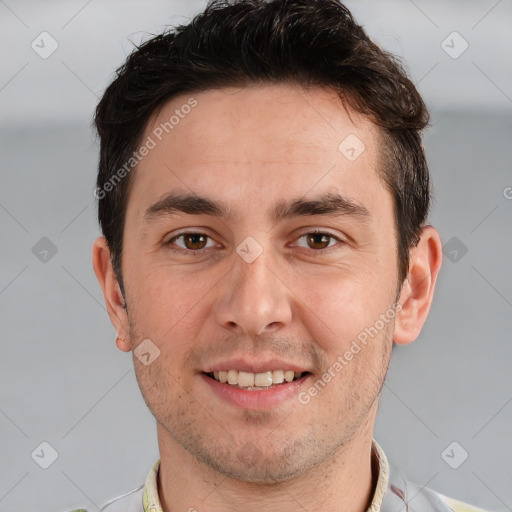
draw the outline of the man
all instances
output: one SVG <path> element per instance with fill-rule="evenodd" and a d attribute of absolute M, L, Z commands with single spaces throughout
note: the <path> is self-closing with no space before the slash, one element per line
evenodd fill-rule
<path fill-rule="evenodd" d="M 429 312 L 441 263 L 442 246 L 438 232 L 426 223 L 430 202 L 429 174 L 421 142 L 421 130 L 428 124 L 428 112 L 417 91 L 398 63 L 371 41 L 346 8 L 335 0 L 249 0 L 211 4 L 190 23 L 149 40 L 130 56 L 98 104 L 95 121 L 101 144 L 96 194 L 103 235 L 94 243 L 93 262 L 121 351 L 132 351 L 137 379 L 146 403 L 156 419 L 160 458 L 150 470 L 145 485 L 103 508 L 109 511 L 320 511 L 457 511 L 477 509 L 406 481 L 389 463 L 373 435 L 379 398 L 394 343 L 406 344 L 416 340 Z"/>

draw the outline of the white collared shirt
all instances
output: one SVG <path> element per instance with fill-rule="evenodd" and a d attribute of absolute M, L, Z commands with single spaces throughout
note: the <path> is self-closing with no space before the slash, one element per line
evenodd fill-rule
<path fill-rule="evenodd" d="M 383 450 L 373 438 L 372 451 L 378 462 L 378 478 L 371 504 L 366 512 L 485 512 L 484 510 L 443 495 L 427 487 L 421 487 L 405 479 L 401 473 L 390 466 Z M 151 468 L 147 476 L 145 484 L 107 503 L 101 508 L 101 512 L 164 512 L 161 506 L 158 491 L 158 472 L 160 465 L 160 459 L 158 459 Z"/>

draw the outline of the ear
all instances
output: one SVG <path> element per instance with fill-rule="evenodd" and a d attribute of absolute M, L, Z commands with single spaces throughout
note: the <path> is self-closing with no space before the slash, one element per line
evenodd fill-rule
<path fill-rule="evenodd" d="M 118 335 L 116 342 L 117 347 L 121 350 L 127 352 L 131 350 L 129 335 L 129 328 L 128 317 L 124 306 L 125 302 L 112 266 L 110 250 L 104 237 L 98 237 L 95 241 L 93 247 L 92 258 L 94 271 L 103 292 L 108 314 L 113 325 Z"/>
<path fill-rule="evenodd" d="M 431 226 L 425 226 L 422 230 L 420 240 L 417 245 L 411 249 L 408 275 L 403 285 L 399 301 L 402 306 L 395 319 L 395 328 L 393 338 L 396 344 L 409 344 L 417 338 L 427 317 L 433 299 L 435 286 L 442 262 L 442 244 L 439 234 L 436 229 Z"/>

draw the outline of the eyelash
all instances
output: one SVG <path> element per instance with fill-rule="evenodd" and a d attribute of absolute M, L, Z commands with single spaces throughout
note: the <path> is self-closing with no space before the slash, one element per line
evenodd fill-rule
<path fill-rule="evenodd" d="M 184 231 L 174 236 L 165 243 L 171 251 L 176 253 L 190 255 L 201 256 L 211 248 L 205 248 L 198 250 L 185 249 L 181 248 L 177 249 L 172 246 L 172 242 L 185 235 L 192 234 L 207 236 L 208 239 L 213 240 L 210 236 L 204 233 L 196 231 Z M 298 240 L 310 234 L 322 234 L 327 236 L 331 239 L 333 239 L 343 245 L 347 243 L 336 236 L 328 232 L 320 230 L 312 230 L 302 234 L 295 240 Z M 321 249 L 311 249 L 314 256 L 321 255 L 331 251 L 336 245 Z"/>

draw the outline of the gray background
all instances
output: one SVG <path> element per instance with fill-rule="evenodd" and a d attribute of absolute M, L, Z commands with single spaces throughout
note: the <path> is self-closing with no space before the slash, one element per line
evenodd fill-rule
<path fill-rule="evenodd" d="M 0 276 L 0 511 L 25 510 L 48 512 L 82 506 L 95 511 L 111 498 L 142 484 L 152 463 L 158 458 L 155 422 L 142 400 L 132 367 L 131 355 L 116 350 L 115 338 L 91 264 L 91 246 L 98 233 L 93 195 L 97 150 L 89 122 L 99 96 L 135 43 L 169 24 L 182 23 L 206 4 L 202 1 L 70 1 L 0 0 L 0 139 L 1 149 L 0 226 L 2 238 Z M 446 251 L 431 313 L 418 340 L 409 346 L 396 346 L 383 393 L 375 435 L 392 463 L 402 468 L 412 480 L 457 498 L 494 510 L 512 510 L 512 376 L 512 271 L 512 65 L 512 0 L 451 1 L 399 0 L 346 2 L 377 42 L 402 57 L 433 113 L 432 125 L 424 137 L 434 184 L 434 201 L 430 222 L 439 229 Z M 30 46 L 42 31 L 48 31 L 60 46 L 49 58 L 43 60 Z M 57 451 L 58 459 L 44 470 L 30 456 L 45 441 Z M 44 236 L 57 247 L 57 253 L 41 262 L 31 249 Z M 457 59 L 447 54 L 462 49 L 462 40 L 449 34 L 456 30 L 470 46 Z M 455 470 L 446 463 L 459 464 L 466 450 L 470 457 Z M 447 459 L 445 448 L 456 440 L 458 444 Z"/>

